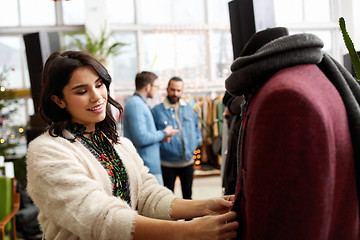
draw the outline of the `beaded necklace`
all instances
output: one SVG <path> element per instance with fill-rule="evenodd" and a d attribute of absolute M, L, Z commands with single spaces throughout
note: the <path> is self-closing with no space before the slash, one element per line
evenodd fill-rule
<path fill-rule="evenodd" d="M 92 133 L 85 132 L 86 128 L 82 124 L 73 123 L 69 130 L 73 133 L 77 140 L 80 142 L 95 156 L 105 169 L 108 174 L 112 184 L 113 195 L 120 198 L 125 201 L 131 206 L 130 191 L 127 171 L 123 164 L 121 159 L 111 143 L 104 135 L 101 130 L 97 126 L 95 131 L 91 132 Z M 91 134 L 89 139 L 83 135 L 85 133 Z"/>

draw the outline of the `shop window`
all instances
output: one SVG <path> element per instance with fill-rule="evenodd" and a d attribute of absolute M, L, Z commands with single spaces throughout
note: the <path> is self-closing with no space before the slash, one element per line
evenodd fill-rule
<path fill-rule="evenodd" d="M 301 23 L 303 20 L 303 1 L 301 0 L 291 0 L 293 1 L 285 0 L 274 0 L 275 22 L 276 20 L 277 25 L 288 24 Z"/>
<path fill-rule="evenodd" d="M 85 24 L 85 0 L 75 0 L 73 1 L 62 1 L 63 7 L 63 18 L 64 24 L 69 25 L 76 25 Z"/>
<path fill-rule="evenodd" d="M 185 82 L 188 81 L 197 81 L 200 79 L 208 78 L 207 57 L 206 40 L 204 34 L 200 32 L 188 31 L 182 31 L 184 32 L 164 33 L 150 33 L 144 34 L 144 51 L 145 61 L 144 68 L 155 72 L 159 75 L 162 82 L 161 85 L 166 85 L 169 78 L 174 75 L 177 75 L 183 78 Z"/>
<path fill-rule="evenodd" d="M 173 34 L 169 33 L 148 33 L 144 34 L 143 41 L 144 47 L 143 51 L 144 61 L 144 69 L 156 72 L 158 74 L 160 73 L 169 76 L 175 74 L 175 50 L 174 46 L 175 44 L 175 40 Z"/>
<path fill-rule="evenodd" d="M 153 1 L 145 0 L 139 0 L 139 9 L 137 9 L 137 11 L 139 18 L 139 23 L 144 24 L 168 24 L 172 23 L 172 1 L 168 0 L 151 0 Z"/>
<path fill-rule="evenodd" d="M 208 0 L 209 12 L 208 11 L 209 17 L 209 23 L 215 25 L 221 25 L 230 26 L 229 17 L 229 15 L 228 2 L 223 0 Z"/>
<path fill-rule="evenodd" d="M 330 14 L 330 4 L 329 0 L 319 0 L 315 1 L 311 0 L 304 0 L 304 17 L 306 22 L 315 22 L 313 23 L 320 22 L 329 22 L 331 21 Z M 321 11 L 318 10 L 321 9 Z"/>
<path fill-rule="evenodd" d="M 21 25 L 24 26 L 38 26 L 51 25 L 49 26 L 55 25 L 56 21 L 55 12 L 55 2 L 50 0 L 19 0 L 20 8 Z"/>
<path fill-rule="evenodd" d="M 202 0 L 174 0 L 173 3 L 174 15 L 174 19 L 173 23 L 178 24 L 200 24 L 205 23 L 205 12 L 204 1 Z"/>
<path fill-rule="evenodd" d="M 135 22 L 134 5 L 134 0 L 107 0 L 106 4 L 107 10 L 107 15 L 109 23 L 114 24 L 130 24 Z"/>
<path fill-rule="evenodd" d="M 274 0 L 275 17 L 277 24 L 287 24 L 285 25 L 303 23 L 305 22 L 310 23 L 325 23 L 331 21 L 330 10 L 330 0 L 319 0 L 315 1 L 309 0 L 294 0 L 290 1 L 286 0 Z M 318 10 L 321 9 L 321 11 Z"/>
<path fill-rule="evenodd" d="M 230 75 L 230 67 L 233 62 L 233 58 L 232 43 L 231 34 L 228 32 L 222 31 L 218 31 L 213 33 L 212 38 L 213 36 L 212 42 L 211 40 L 212 44 L 211 48 L 214 54 L 214 61 L 216 65 L 216 78 L 224 79 L 228 76 Z"/>
<path fill-rule="evenodd" d="M 205 23 L 205 9 L 203 0 L 171 0 L 173 1 L 165 0 L 154 0 L 150 1 L 146 0 L 139 0 L 139 23 L 144 24 L 201 24 Z"/>
<path fill-rule="evenodd" d="M 175 74 L 182 76 L 185 80 L 187 79 L 198 80 L 196 79 L 208 80 L 208 70 L 207 56 L 208 52 L 207 47 L 205 36 L 203 33 L 190 32 L 188 33 L 181 33 L 176 35 L 176 42 L 174 47 L 176 50 L 175 54 L 176 60 L 176 70 Z"/>
<path fill-rule="evenodd" d="M 121 50 L 120 54 L 112 57 L 113 63 L 113 77 L 115 84 L 120 83 L 129 82 L 133 83 L 137 72 L 137 54 L 136 38 L 135 33 L 116 33 L 111 40 L 113 42 L 121 42 L 126 44 Z M 121 87 L 121 85 L 118 86 Z"/>
<path fill-rule="evenodd" d="M 25 61 L 22 56 L 26 56 L 22 47 L 22 42 L 20 38 L 22 36 L 8 36 L 6 37 L 0 37 L 0 67 L 2 68 L 4 67 L 13 69 L 9 73 L 7 78 L 8 80 L 8 86 L 5 87 L 13 89 L 16 88 L 26 88 L 30 87 L 30 83 L 27 68 L 24 67 Z M 26 71 L 23 70 L 26 69 Z"/>
<path fill-rule="evenodd" d="M 18 2 L 13 0 L 12 1 L 6 0 L 0 0 L 0 26 L 3 27 L 11 27 L 19 25 L 18 16 Z"/>
<path fill-rule="evenodd" d="M 277 26 L 284 26 L 288 28 L 290 34 L 303 33 L 312 33 L 319 37 L 324 43 L 323 50 L 332 56 L 339 61 L 343 59 L 337 59 L 340 57 L 337 46 L 339 44 L 334 37 L 337 33 L 337 29 L 334 26 L 334 22 L 337 26 L 338 19 L 331 15 L 331 11 L 330 9 L 331 5 L 329 0 L 320 0 L 316 1 L 306 0 L 295 0 L 291 1 L 283 0 L 274 0 L 275 18 Z"/>

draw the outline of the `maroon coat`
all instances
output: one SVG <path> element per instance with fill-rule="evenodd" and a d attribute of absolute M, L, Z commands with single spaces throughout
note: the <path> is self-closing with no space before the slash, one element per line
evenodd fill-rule
<path fill-rule="evenodd" d="M 343 240 L 359 239 L 359 213 L 356 189 L 353 150 L 345 107 L 339 93 L 317 66 L 312 64 L 307 64 L 283 69 L 270 78 L 256 93 L 250 103 L 247 114 L 244 137 L 245 141 L 242 164 L 243 188 L 244 193 L 239 214 L 242 220 L 241 226 L 243 235 L 237 239 L 270 239 L 287 240 L 291 239 L 318 240 L 326 239 Z"/>

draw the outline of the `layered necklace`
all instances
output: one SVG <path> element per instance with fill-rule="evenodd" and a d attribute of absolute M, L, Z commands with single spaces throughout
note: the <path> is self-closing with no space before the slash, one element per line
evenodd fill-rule
<path fill-rule="evenodd" d="M 102 165 L 108 174 L 110 179 L 112 183 L 112 187 L 113 195 L 120 198 L 125 201 L 131 206 L 130 191 L 127 171 L 126 170 L 121 159 L 116 151 L 114 147 L 100 129 L 96 126 L 95 131 L 91 132 L 85 132 L 86 128 L 82 125 L 77 123 L 73 123 L 69 130 L 71 131 L 78 141 L 82 143 L 98 160 Z M 84 136 L 84 134 L 90 134 L 89 138 Z"/>

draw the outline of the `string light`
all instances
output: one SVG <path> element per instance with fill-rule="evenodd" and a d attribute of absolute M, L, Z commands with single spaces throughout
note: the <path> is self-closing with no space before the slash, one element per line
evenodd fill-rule
<path fill-rule="evenodd" d="M 25 130 L 21 127 L 15 127 L 14 121 L 11 117 L 17 109 L 17 105 L 19 104 L 19 100 L 17 98 L 13 98 L 13 91 L 5 88 L 4 86 L 0 86 L 0 91 L 2 95 L 0 99 L 2 101 L 2 105 L 0 108 L 0 127 L 1 125 L 0 132 L 0 142 L 1 146 L 0 151 L 3 156 L 7 157 L 7 155 L 12 155 L 16 154 L 14 147 L 25 142 L 26 140 L 25 136 L 23 136 Z M 12 68 L 3 67 L 3 70 L 0 69 L 0 84 L 7 83 L 7 77 L 9 71 L 16 71 Z"/>
<path fill-rule="evenodd" d="M 199 148 L 197 149 L 193 152 L 193 159 L 195 160 L 194 164 L 197 166 L 201 165 L 201 151 Z"/>

